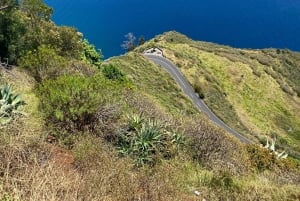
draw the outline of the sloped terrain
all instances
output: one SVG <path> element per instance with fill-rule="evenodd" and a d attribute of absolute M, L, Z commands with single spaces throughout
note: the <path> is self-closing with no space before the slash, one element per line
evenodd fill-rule
<path fill-rule="evenodd" d="M 162 35 L 158 36 L 137 50 L 141 52 L 147 48 L 155 46 L 161 48 L 164 52 L 165 56 L 176 64 L 195 89 L 202 90 L 205 97 L 205 101 L 214 112 L 230 126 L 252 139 L 258 139 L 262 142 L 265 142 L 266 136 L 277 139 L 277 145 L 285 149 L 288 149 L 293 156 L 299 157 L 300 117 L 299 79 L 300 71 L 300 53 L 284 50 L 269 49 L 259 50 L 237 49 L 226 46 L 218 45 L 210 43 L 192 41 L 185 36 L 175 32 L 169 32 Z"/>
<path fill-rule="evenodd" d="M 258 173 L 255 169 L 260 166 L 253 162 L 259 159 L 254 160 L 247 152 L 247 148 L 210 123 L 207 119 L 195 110 L 188 99 L 183 95 L 178 99 L 177 93 L 181 93 L 172 79 L 158 67 L 150 63 L 141 55 L 135 53 L 131 53 L 121 58 L 113 58 L 110 62 L 116 62 L 121 69 L 125 70 L 139 60 L 152 67 L 147 74 L 148 82 L 155 79 L 158 83 L 162 76 L 166 76 L 170 88 L 175 88 L 176 93 L 165 89 L 161 85 L 154 87 L 142 81 L 137 82 L 133 90 L 127 92 L 126 96 L 122 96 L 127 104 L 123 109 L 123 116 L 113 118 L 107 127 L 106 121 L 101 122 L 105 132 L 99 135 L 96 131 L 83 133 L 79 136 L 75 132 L 67 134 L 76 137 L 71 148 L 65 145 L 65 141 L 50 138 L 52 129 L 49 124 L 45 123 L 44 115 L 38 107 L 40 101 L 35 94 L 37 84 L 32 77 L 19 69 L 1 71 L 1 82 L 11 84 L 17 92 L 22 93 L 26 104 L 22 110 L 27 114 L 16 119 L 0 130 L 0 165 L 0 189 L 1 199 L 8 200 L 113 200 L 197 200 L 201 199 L 216 200 L 222 199 L 237 200 L 243 199 L 248 200 L 258 199 L 271 200 L 299 200 L 299 174 L 297 168 L 284 161 L 278 161 L 267 151 L 265 156 L 254 152 L 253 156 L 266 157 L 261 164 L 265 165 Z M 121 156 L 115 146 L 105 137 L 119 132 L 126 120 L 126 116 L 132 112 L 139 113 L 157 120 L 185 134 L 190 140 L 177 156 L 166 160 L 162 159 L 154 166 L 135 167 L 133 158 Z M 128 79 L 144 78 L 138 73 L 132 74 L 128 72 Z M 200 191 L 200 196 L 195 195 L 194 190 Z M 186 112 L 180 109 L 175 108 L 186 108 Z M 106 115 L 114 114 L 106 111 Z"/>
<path fill-rule="evenodd" d="M 200 113 L 167 72 L 143 56 L 142 51 L 148 47 L 157 46 L 162 48 L 168 58 L 178 65 L 199 94 L 204 96 L 207 103 L 225 122 L 256 142 L 265 133 L 269 135 L 276 135 L 282 146 L 290 154 L 296 154 L 298 144 L 299 85 L 297 65 L 298 54 L 285 50 L 256 51 L 252 50 L 240 50 L 208 43 L 194 42 L 180 34 L 172 32 L 159 36 L 125 55 L 102 61 L 102 54 L 75 29 L 63 26 L 56 26 L 50 19 L 53 10 L 40 0 L 28 1 L 10 1 L 3 1 L 8 9 L 0 10 L 0 57 L 8 57 L 8 62 L 15 64 L 10 70 L 0 67 L 1 116 L 0 135 L 0 201 L 19 200 L 112 200 L 156 200 L 166 201 L 182 200 L 186 201 L 201 200 L 299 200 L 300 164 L 295 158 L 289 157 L 285 159 L 279 158 L 275 153 L 256 144 L 243 144 L 212 123 L 204 114 Z M 273 65 L 281 62 L 280 68 Z M 269 62 L 274 62 L 269 69 Z"/>

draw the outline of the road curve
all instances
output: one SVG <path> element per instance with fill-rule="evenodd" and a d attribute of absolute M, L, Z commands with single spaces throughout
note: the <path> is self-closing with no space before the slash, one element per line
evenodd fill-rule
<path fill-rule="evenodd" d="M 251 141 L 234 130 L 227 125 L 212 112 L 207 106 L 202 99 L 199 98 L 196 94 L 193 88 L 185 78 L 178 68 L 170 61 L 164 57 L 150 54 L 144 54 L 146 57 L 155 63 L 163 67 L 172 76 L 182 89 L 187 96 L 191 99 L 194 104 L 200 111 L 206 113 L 209 118 L 212 121 L 217 125 L 223 128 L 228 132 L 237 138 L 243 143 L 251 143 Z"/>

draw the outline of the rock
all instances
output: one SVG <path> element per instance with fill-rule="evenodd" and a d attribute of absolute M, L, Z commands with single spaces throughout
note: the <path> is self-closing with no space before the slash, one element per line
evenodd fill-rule
<path fill-rule="evenodd" d="M 200 192 L 196 190 L 194 191 L 195 195 L 199 196 L 200 194 Z"/>

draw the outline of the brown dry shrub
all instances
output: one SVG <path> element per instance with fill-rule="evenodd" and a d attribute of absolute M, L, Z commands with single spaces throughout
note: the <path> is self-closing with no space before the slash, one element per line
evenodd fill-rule
<path fill-rule="evenodd" d="M 97 135 L 106 136 L 112 133 L 117 129 L 118 125 L 118 119 L 120 118 L 121 112 L 121 104 L 109 104 L 99 107 L 93 116 L 90 122 L 90 128 L 89 130 L 93 133 Z"/>
<path fill-rule="evenodd" d="M 135 201 L 142 200 L 155 200 L 159 201 L 176 200 L 186 194 L 177 190 L 179 188 L 173 183 L 171 178 L 174 177 L 172 169 L 174 169 L 167 164 L 150 167 L 146 166 L 142 168 L 135 168 L 133 165 L 133 161 L 129 158 L 120 158 L 114 149 L 101 141 L 101 139 L 92 137 L 89 139 L 86 138 L 79 143 L 77 145 L 74 150 L 76 168 L 82 176 L 82 181 L 79 193 L 79 200 L 131 200 Z"/>
<path fill-rule="evenodd" d="M 86 63 L 87 62 L 75 60 L 72 60 L 68 62 L 68 68 L 65 68 L 63 74 L 71 74 L 87 76 L 92 76 L 98 73 L 99 71 L 96 67 Z"/>
<path fill-rule="evenodd" d="M 300 173 L 295 162 L 288 158 L 286 159 L 278 159 L 275 153 L 258 145 L 252 144 L 246 146 L 248 152 L 250 157 L 250 161 L 253 169 L 254 169 L 259 172 L 263 172 L 267 170 L 272 171 L 273 171 L 275 177 L 273 180 L 279 183 L 285 184 L 286 183 L 290 183 L 299 184 L 300 182 Z"/>
<path fill-rule="evenodd" d="M 258 171 L 273 170 L 275 165 L 276 159 L 276 155 L 269 150 L 263 148 L 258 145 L 252 144 L 251 144 L 246 147 L 250 157 L 251 165 Z"/>
<path fill-rule="evenodd" d="M 6 142 L 1 135 L 0 152 L 0 199 L 9 198 L 12 200 L 76 200 L 76 193 L 80 179 L 79 175 L 72 171 L 63 171 L 62 166 L 60 166 L 51 159 L 51 150 L 42 143 L 39 143 L 40 139 L 34 138 L 23 139 L 15 137 L 13 142 Z M 3 194 L 7 197 L 2 197 Z"/>
<path fill-rule="evenodd" d="M 154 100 L 150 100 L 153 98 L 149 97 L 148 97 L 144 94 L 138 94 L 135 92 L 131 91 L 127 91 L 127 93 L 125 96 L 125 101 L 130 108 L 135 112 L 133 113 L 143 114 L 148 117 L 151 118 L 159 119 L 163 121 L 169 119 L 168 115 L 166 115 L 166 113 L 162 107 L 161 106 L 160 108 L 158 103 L 156 104 Z"/>
<path fill-rule="evenodd" d="M 238 174 L 247 173 L 250 169 L 250 164 L 248 155 L 242 144 L 232 137 L 227 134 L 222 130 L 208 123 L 207 120 L 195 119 L 190 119 L 183 122 L 185 133 L 190 136 L 189 150 L 194 159 L 216 170 L 226 170 L 233 173 Z"/>

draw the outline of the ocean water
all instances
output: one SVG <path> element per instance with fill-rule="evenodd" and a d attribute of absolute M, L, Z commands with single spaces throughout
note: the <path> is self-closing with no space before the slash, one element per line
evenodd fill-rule
<path fill-rule="evenodd" d="M 47 4 L 54 8 L 55 12 L 52 19 L 59 25 L 67 25 L 77 27 L 91 43 L 95 44 L 97 48 L 101 49 L 106 58 L 117 55 L 123 54 L 124 50 L 120 46 L 125 39 L 124 35 L 131 31 L 137 37 L 143 34 L 147 40 L 166 31 L 175 30 L 185 34 L 193 39 L 218 43 L 243 48 L 288 48 L 293 50 L 300 51 L 300 0 L 201 0 L 102 0 L 45 0 Z"/>

